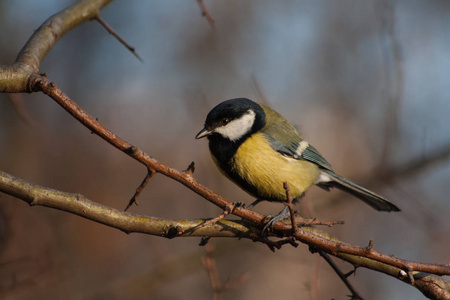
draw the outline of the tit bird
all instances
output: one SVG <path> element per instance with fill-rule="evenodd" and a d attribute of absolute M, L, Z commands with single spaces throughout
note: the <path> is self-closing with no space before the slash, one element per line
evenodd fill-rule
<path fill-rule="evenodd" d="M 358 198 L 377 210 L 382 211 L 401 211 L 398 207 L 381 196 L 335 173 L 331 166 L 317 150 L 299 135 L 296 129 L 283 117 L 274 110 L 245 98 L 237 98 L 222 102 L 213 108 L 208 114 L 203 129 L 196 135 L 196 139 L 207 137 L 209 141 L 209 149 L 214 162 L 222 173 L 241 188 L 257 199 L 251 206 L 263 200 L 274 202 L 287 202 L 286 193 L 283 182 L 288 182 L 292 199 L 297 201 L 314 184 L 326 190 L 334 187 L 344 191 Z"/>

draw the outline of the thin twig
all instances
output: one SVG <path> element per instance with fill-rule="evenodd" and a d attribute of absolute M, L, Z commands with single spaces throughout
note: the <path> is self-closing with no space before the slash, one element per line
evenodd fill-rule
<path fill-rule="evenodd" d="M 206 17 L 206 18 L 208 22 L 211 26 L 211 27 L 215 28 L 215 22 L 211 15 L 208 11 L 206 7 L 203 2 L 203 0 L 197 0 L 198 3 L 201 9 L 202 13 L 203 16 Z"/>
<path fill-rule="evenodd" d="M 206 220 L 204 223 L 200 224 L 194 228 L 192 229 L 196 230 L 203 227 L 207 226 L 211 226 L 215 224 L 229 214 L 232 214 L 234 211 L 236 207 L 238 207 L 242 206 L 242 203 L 238 202 L 239 203 L 234 203 L 231 205 L 226 207 L 226 209 L 218 216 L 214 218 Z"/>
<path fill-rule="evenodd" d="M 149 168 L 146 170 L 148 170 L 146 175 L 144 179 L 136 190 L 135 194 L 133 196 L 129 201 L 129 202 L 124 210 L 125 211 L 126 211 L 134 204 L 138 205 L 137 200 L 137 199 L 147 184 L 155 173 L 155 172 Z"/>
<path fill-rule="evenodd" d="M 352 298 L 350 299 L 359 300 L 363 300 L 363 297 L 359 295 L 360 294 L 356 291 L 348 280 L 347 277 L 339 268 L 329 256 L 328 254 L 320 250 L 318 252 L 321 257 L 327 262 L 339 277 L 347 287 L 352 294 Z"/>
<path fill-rule="evenodd" d="M 115 32 L 113 28 L 106 23 L 100 16 L 101 15 L 98 15 L 94 18 L 112 35 L 123 45 L 140 61 L 143 62 L 143 61 L 136 51 L 135 48 L 128 44 L 119 34 Z"/>
<path fill-rule="evenodd" d="M 318 218 L 315 218 L 311 219 L 304 219 L 301 221 L 296 221 L 297 228 L 299 226 L 307 226 L 320 225 L 324 225 L 330 227 L 334 226 L 335 225 L 342 225 L 346 223 L 343 221 L 320 221 L 316 219 Z"/>

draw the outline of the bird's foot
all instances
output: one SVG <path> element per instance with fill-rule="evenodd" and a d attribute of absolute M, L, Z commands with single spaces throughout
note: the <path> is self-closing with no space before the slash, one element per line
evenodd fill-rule
<path fill-rule="evenodd" d="M 273 229 L 274 224 L 279 221 L 281 221 L 290 217 L 290 211 L 288 206 L 285 206 L 282 211 L 281 211 L 276 215 L 268 215 L 267 217 L 269 220 L 264 227 L 262 233 L 263 235 L 267 235 L 267 233 L 269 229 Z"/>

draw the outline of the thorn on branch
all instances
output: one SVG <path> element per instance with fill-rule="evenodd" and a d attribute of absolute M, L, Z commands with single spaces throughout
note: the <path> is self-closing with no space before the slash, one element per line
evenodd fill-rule
<path fill-rule="evenodd" d="M 374 241 L 371 239 L 369 242 L 368 246 L 366 248 L 365 246 L 365 250 L 368 254 L 369 253 L 373 250 Z"/>
<path fill-rule="evenodd" d="M 149 181 L 155 173 L 150 168 L 146 169 L 148 170 L 146 176 L 142 182 L 136 190 L 135 194 L 133 196 L 129 201 L 129 202 L 124 210 L 125 211 L 126 211 L 134 204 L 138 205 L 137 200 L 137 199 Z M 136 148 L 134 146 L 130 148 Z"/>
<path fill-rule="evenodd" d="M 193 162 L 191 162 L 187 169 L 182 172 L 190 176 L 193 176 L 193 174 L 195 170 L 195 163 Z"/>
<path fill-rule="evenodd" d="M 298 247 L 299 244 L 296 242 L 294 238 L 290 237 L 285 239 L 281 239 L 277 241 L 273 241 L 267 238 L 267 237 L 263 237 L 259 239 L 256 239 L 266 244 L 272 252 L 275 252 L 276 249 L 281 249 L 282 246 L 286 244 L 289 244 L 293 246 L 294 247 Z"/>
<path fill-rule="evenodd" d="M 100 16 L 101 15 L 98 15 L 94 18 L 112 35 L 123 45 L 140 61 L 143 62 L 143 61 L 140 56 L 139 56 L 135 50 L 135 48 L 129 45 L 119 34 L 114 31 L 112 27 L 109 26 Z"/>
<path fill-rule="evenodd" d="M 209 243 L 210 237 L 205 237 L 207 236 L 203 237 L 202 237 L 200 241 L 199 246 L 203 246 L 207 245 L 208 241 Z"/>
<path fill-rule="evenodd" d="M 354 269 L 344 274 L 345 278 L 347 278 L 352 275 L 356 273 L 356 271 L 357 267 L 354 267 Z"/>

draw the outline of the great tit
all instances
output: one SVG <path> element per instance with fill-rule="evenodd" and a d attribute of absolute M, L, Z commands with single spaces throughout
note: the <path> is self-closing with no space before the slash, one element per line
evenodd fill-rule
<path fill-rule="evenodd" d="M 283 117 L 275 111 L 265 106 L 245 98 L 237 98 L 222 102 L 216 106 L 208 113 L 203 129 L 196 135 L 196 139 L 207 137 L 209 141 L 209 149 L 214 162 L 222 173 L 241 188 L 257 199 L 251 206 L 263 200 L 274 202 L 287 202 L 284 182 L 288 183 L 292 200 L 297 201 L 314 184 L 326 190 L 335 187 L 348 193 L 360 199 L 375 209 L 381 211 L 401 211 L 398 207 L 381 196 L 335 173 L 331 166 L 317 150 L 299 135 L 296 129 Z"/>

